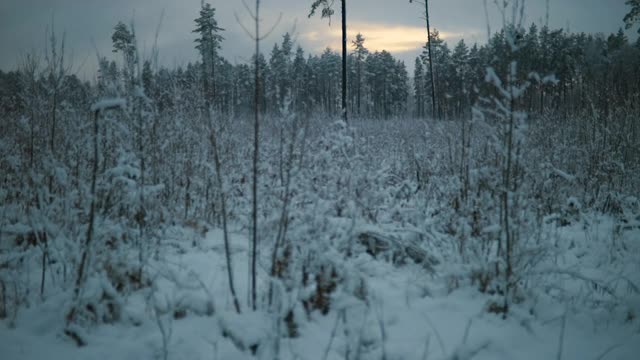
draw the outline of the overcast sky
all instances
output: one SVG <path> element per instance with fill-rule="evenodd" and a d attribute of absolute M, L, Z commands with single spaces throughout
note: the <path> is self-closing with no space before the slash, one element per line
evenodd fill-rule
<path fill-rule="evenodd" d="M 140 46 L 148 52 L 154 40 L 154 34 L 164 11 L 159 37 L 160 61 L 167 66 L 181 65 L 198 58 L 194 46 L 193 21 L 198 15 L 200 0 L 0 0 L 0 70 L 14 70 L 24 52 L 44 50 L 46 29 L 53 21 L 57 32 L 66 32 L 67 52 L 73 60 L 74 71 L 84 78 L 92 78 L 96 68 L 96 53 L 111 56 L 111 37 L 113 26 L 120 20 L 127 22 L 134 20 Z M 420 7 L 405 0 L 348 0 L 349 38 L 361 31 L 365 36 L 367 47 L 372 50 L 386 49 L 407 63 L 410 69 L 426 38 Z M 326 19 L 307 18 L 310 0 L 262 0 L 262 10 L 265 18 L 263 28 L 269 28 L 282 12 L 282 20 L 262 47 L 269 52 L 275 41 L 280 41 L 285 32 L 295 30 L 297 42 L 308 52 L 318 53 L 328 46 L 338 50 L 340 30 L 339 18 L 335 16 L 330 27 Z M 623 0 L 550 0 L 550 25 L 555 28 L 568 28 L 573 31 L 611 33 L 623 26 L 622 19 L 628 10 Z M 487 28 L 482 0 L 430 0 L 432 26 L 438 29 L 446 40 L 452 44 L 463 37 L 469 43 L 486 41 Z M 237 22 L 234 13 L 249 26 L 250 21 L 240 0 L 210 0 L 216 9 L 219 25 L 224 28 L 223 54 L 230 62 L 246 62 L 252 51 L 251 42 Z M 544 24 L 546 0 L 526 0 L 527 23 Z M 488 0 L 492 29 L 497 27 L 499 17 L 492 0 Z M 631 37 L 635 31 L 627 31 Z"/>

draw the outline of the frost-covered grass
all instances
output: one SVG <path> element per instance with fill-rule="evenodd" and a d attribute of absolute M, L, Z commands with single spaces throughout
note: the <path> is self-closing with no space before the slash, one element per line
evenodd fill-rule
<path fill-rule="evenodd" d="M 139 224 L 134 221 L 138 202 L 135 163 L 125 157 L 103 175 L 100 207 L 95 246 L 90 248 L 90 272 L 78 296 L 74 296 L 74 283 L 86 227 L 85 205 L 73 216 L 61 211 L 68 208 L 55 202 L 43 231 L 51 237 L 43 244 L 33 213 L 24 213 L 19 202 L 3 204 L 0 244 L 0 273 L 8 316 L 0 321 L 0 359 L 60 359 L 402 359 L 636 359 L 640 349 L 640 226 L 640 210 L 632 181 L 589 188 L 588 166 L 571 169 L 556 161 L 540 164 L 544 159 L 564 155 L 560 149 L 528 144 L 534 151 L 527 151 L 521 218 L 508 315 L 495 310 L 504 302 L 504 259 L 495 253 L 501 229 L 495 199 L 500 190 L 490 154 L 484 153 L 487 130 L 478 126 L 472 138 L 470 196 L 462 202 L 461 147 L 454 142 L 459 129 L 456 123 L 354 121 L 352 130 L 340 124 L 313 120 L 305 137 L 279 131 L 289 124 L 272 119 L 266 122 L 260 181 L 260 256 L 258 260 L 258 311 L 251 312 L 248 229 L 249 189 L 244 123 L 240 121 L 225 140 L 224 170 L 232 231 L 230 251 L 242 314 L 235 313 L 229 289 L 222 231 L 211 227 L 214 198 L 202 199 L 203 180 L 181 190 L 185 183 L 167 183 L 174 200 L 158 196 L 162 190 L 148 192 L 149 223 L 141 239 Z M 282 270 L 272 279 L 272 251 L 279 236 L 283 245 L 276 259 Z M 44 253 L 47 271 L 42 297 L 39 292 Z M 291 166 L 290 196 L 286 196 L 286 167 Z M 79 315 L 71 322 L 64 318 L 75 305 Z M 188 212 L 182 207 L 188 192 L 194 204 Z M 290 162 L 287 150 L 290 139 L 297 139 Z M 280 230 L 284 218 L 288 227 L 286 235 Z M 288 213 L 283 214 L 285 198 L 289 200 Z M 87 345 L 78 348 L 74 336 Z M 483 276 L 488 276 L 484 287 L 479 284 Z"/>
<path fill-rule="evenodd" d="M 631 286 L 640 283 L 640 264 L 634 254 L 640 253 L 640 229 L 616 230 L 616 222 L 610 217 L 584 215 L 580 221 L 565 227 L 547 226 L 556 250 L 530 279 L 536 283 L 531 292 L 534 297 L 515 307 L 507 319 L 487 312 L 487 306 L 494 298 L 465 282 L 452 290 L 445 273 L 446 264 L 441 264 L 434 275 L 415 263 L 397 266 L 364 253 L 346 261 L 349 269 L 365 279 L 367 286 L 366 302 L 340 291 L 334 292 L 331 310 L 326 316 L 316 311 L 307 316 L 299 306 L 296 318 L 299 337 L 274 336 L 279 325 L 270 311 L 251 312 L 243 301 L 243 314 L 235 314 L 228 291 L 221 230 L 212 230 L 203 238 L 187 230 L 175 228 L 168 231 L 158 255 L 146 268 L 153 285 L 124 296 L 120 321 L 84 329 L 88 345 L 79 349 L 64 333 L 63 307 L 67 307 L 70 289 L 48 288 L 43 300 L 34 300 L 19 312 L 13 329 L 5 322 L 0 323 L 0 347 L 3 359 L 150 359 L 163 357 L 163 337 L 170 359 L 251 359 L 251 344 L 260 344 L 257 357 L 271 359 L 278 346 L 281 359 L 529 359 L 556 359 L 561 345 L 561 359 L 636 359 L 640 351 L 640 301 Z M 240 299 L 246 299 L 248 290 L 247 241 L 244 234 L 233 233 L 231 246 L 235 259 L 234 268 Z M 260 269 L 261 287 L 265 286 L 268 257 L 263 253 Z M 617 246 L 608 245 L 614 234 Z M 87 291 L 100 284 L 87 285 Z"/>

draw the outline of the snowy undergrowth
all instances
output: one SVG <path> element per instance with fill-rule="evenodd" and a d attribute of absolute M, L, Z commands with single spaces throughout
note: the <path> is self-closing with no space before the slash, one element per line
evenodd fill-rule
<path fill-rule="evenodd" d="M 313 137 L 305 151 L 294 147 L 279 156 L 273 145 L 263 169 L 260 256 L 258 260 L 258 312 L 251 312 L 248 302 L 250 282 L 247 224 L 242 216 L 234 216 L 230 250 L 242 313 L 236 315 L 229 290 L 222 232 L 203 222 L 168 222 L 154 237 L 140 264 L 136 248 L 125 241 L 118 252 L 97 248 L 96 262 L 79 298 L 86 317 L 71 329 L 87 344 L 79 349 L 71 338 L 64 335 L 66 314 L 73 296 L 71 263 L 53 261 L 42 299 L 32 295 L 38 285 L 42 248 L 28 245 L 18 259 L 9 251 L 1 254 L 0 264 L 12 264 L 11 271 L 0 271 L 0 281 L 16 287 L 21 301 L 0 325 L 0 349 L 11 359 L 67 358 L 72 359 L 421 359 L 635 359 L 638 352 L 640 303 L 638 299 L 640 238 L 637 205 L 621 207 L 622 212 L 605 214 L 579 207 L 577 198 L 565 204 L 546 188 L 541 190 L 553 204 L 536 232 L 524 232 L 516 276 L 518 293 L 506 319 L 490 311 L 502 301 L 498 280 L 482 290 L 475 275 L 479 269 L 491 274 L 497 261 L 492 253 L 473 253 L 484 244 L 491 244 L 490 234 L 496 227 L 489 216 L 477 224 L 480 233 L 464 231 L 463 215 L 454 211 L 459 184 L 438 156 L 425 156 L 434 159 L 432 164 L 409 159 L 398 142 L 379 142 L 373 137 L 355 137 L 339 122 L 332 131 Z M 246 183 L 240 183 L 238 192 L 231 193 L 232 214 L 247 214 Z M 100 226 L 104 244 L 110 245 L 109 227 Z M 281 246 L 273 268 L 273 247 L 279 238 Z M 139 264 L 143 275 L 123 282 L 119 277 L 135 275 Z M 413 170 L 425 172 L 425 176 L 413 180 Z M 285 198 L 289 200 L 289 213 L 282 211 Z M 545 186 L 553 188 L 558 181 L 547 180 Z M 298 134 L 280 144 L 284 149 Z M 285 165 L 292 163 L 290 181 Z M 461 253 L 461 238 L 467 251 Z"/>
<path fill-rule="evenodd" d="M 5 359 L 63 358 L 68 359 L 142 359 L 163 358 L 166 351 L 167 359 L 250 359 L 254 350 L 259 358 L 273 358 L 276 350 L 282 359 L 542 359 L 556 358 L 562 337 L 562 359 L 635 359 L 640 349 L 640 325 L 637 316 L 640 304 L 634 284 L 640 283 L 639 262 L 631 256 L 640 250 L 640 229 L 619 230 L 611 216 L 586 216 L 570 226 L 548 226 L 557 255 L 546 259 L 528 278 L 532 298 L 515 308 L 506 320 L 486 311 L 493 295 L 479 293 L 469 282 L 451 291 L 446 274 L 451 265 L 440 264 L 435 274 L 416 264 L 395 265 L 364 253 L 347 260 L 344 266 L 365 280 L 368 294 L 363 301 L 339 289 L 333 293 L 331 311 L 325 316 L 316 310 L 306 315 L 294 299 L 289 299 L 297 309 L 296 318 L 298 337 L 275 336 L 277 331 L 285 332 L 269 311 L 252 313 L 244 303 L 242 315 L 235 314 L 226 282 L 222 232 L 214 229 L 203 237 L 178 228 L 169 230 L 157 257 L 145 268 L 153 284 L 121 298 L 123 313 L 119 321 L 85 329 L 88 346 L 80 348 L 62 334 L 64 321 L 60 309 L 67 305 L 70 290 L 49 290 L 44 299 L 20 310 L 13 329 L 4 321 L 0 327 L 0 348 Z M 248 292 L 248 267 L 245 261 L 248 245 L 247 238 L 236 233 L 232 235 L 232 252 L 238 260 L 233 265 L 241 300 L 246 299 Z M 261 256 L 261 287 L 266 287 L 268 255 Z M 88 284 L 87 291 L 101 286 L 98 279 Z M 606 242 L 617 241 L 615 248 Z"/>

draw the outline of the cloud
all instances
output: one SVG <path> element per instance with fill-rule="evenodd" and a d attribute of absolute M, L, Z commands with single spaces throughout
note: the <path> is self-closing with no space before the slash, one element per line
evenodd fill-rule
<path fill-rule="evenodd" d="M 426 30 L 424 27 L 393 24 L 369 23 L 358 22 L 349 24 L 348 32 L 347 30 L 349 46 L 359 32 L 365 37 L 365 46 L 371 51 L 380 51 L 385 50 L 395 53 L 401 53 L 418 50 L 424 46 L 426 42 Z M 306 43 L 310 45 L 313 50 L 320 51 L 327 47 L 337 49 L 341 49 L 341 29 L 333 25 L 328 32 L 323 32 L 313 30 L 301 34 L 301 39 Z M 456 32 L 440 31 L 440 38 L 449 41 L 459 39 L 468 34 L 464 32 Z"/>
<path fill-rule="evenodd" d="M 198 16 L 199 0 L 0 0 L 0 70 L 15 69 L 21 54 L 32 51 L 42 52 L 45 42 L 45 27 L 55 19 L 57 32 L 66 32 L 67 48 L 81 74 L 86 78 L 93 77 L 97 67 L 96 50 L 102 55 L 115 57 L 111 50 L 111 33 L 118 20 L 129 21 L 134 17 L 140 46 L 148 52 L 154 41 L 155 32 L 163 8 L 165 12 L 159 39 L 161 65 L 171 66 L 197 60 L 198 55 L 194 48 L 193 20 Z M 373 51 L 386 49 L 410 65 L 427 40 L 421 15 L 422 8 L 405 0 L 348 0 L 349 46 L 358 32 L 364 33 L 367 48 Z M 319 17 L 307 18 L 311 0 L 269 0 L 263 2 L 263 29 L 268 29 L 282 12 L 283 19 L 272 35 L 265 40 L 263 47 L 267 53 L 274 43 L 281 43 L 284 32 L 290 31 L 297 18 L 297 33 L 300 44 L 308 53 L 320 53 L 327 47 L 340 50 L 340 22 L 337 15 L 329 28 L 327 20 Z M 622 18 L 629 10 L 622 0 L 563 0 L 552 2 L 551 27 L 571 27 L 573 31 L 612 32 L 622 25 Z M 469 43 L 486 41 L 486 23 L 481 0 L 439 0 L 431 2 L 432 24 L 451 46 L 462 37 Z M 244 24 L 250 26 L 250 20 L 240 0 L 209 0 L 216 9 L 219 23 L 225 30 L 222 54 L 233 63 L 248 61 L 253 51 L 253 45 L 233 16 L 236 11 Z M 528 21 L 540 22 L 544 18 L 545 0 L 532 0 L 527 2 Z M 497 29 L 499 17 L 494 7 L 490 5 L 491 29 Z M 629 34 L 633 40 L 637 36 L 633 30 Z"/>

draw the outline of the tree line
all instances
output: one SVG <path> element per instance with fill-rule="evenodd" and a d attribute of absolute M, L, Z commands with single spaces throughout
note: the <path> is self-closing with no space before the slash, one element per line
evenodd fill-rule
<path fill-rule="evenodd" d="M 319 113 L 335 116 L 341 112 L 341 86 L 340 82 L 341 56 L 328 48 L 319 55 L 306 55 L 302 47 L 296 45 L 291 34 L 285 34 L 280 42 L 275 44 L 267 56 L 261 55 L 247 64 L 233 64 L 219 54 L 224 42 L 222 29 L 218 28 L 216 43 L 211 62 L 205 69 L 200 61 L 172 69 L 155 66 L 148 60 L 142 62 L 142 80 L 145 92 L 157 105 L 160 112 L 176 112 L 176 100 L 199 103 L 209 98 L 217 112 L 238 116 L 251 113 L 254 101 L 254 68 L 257 63 L 263 81 L 259 99 L 262 114 L 280 115 L 284 106 L 290 102 L 296 112 Z M 441 37 L 437 29 L 431 32 L 432 60 L 426 49 L 415 61 L 413 78 L 409 79 L 405 64 L 386 51 L 371 52 L 366 48 L 366 36 L 359 33 L 352 42 L 351 51 L 347 58 L 348 76 L 347 106 L 350 113 L 359 118 L 431 117 L 432 98 L 436 101 L 436 118 L 457 119 L 469 115 L 481 92 L 486 68 L 504 69 L 505 54 L 508 45 L 504 30 L 495 33 L 487 44 L 470 46 L 462 39 L 452 49 Z M 533 85 L 522 100 L 529 114 L 561 113 L 565 118 L 581 114 L 585 109 L 596 110 L 605 117 L 612 115 L 617 107 L 637 106 L 640 92 L 640 41 L 631 42 L 622 30 L 610 35 L 577 33 L 551 29 L 533 24 L 526 31 L 520 30 L 518 40 L 522 45 L 518 61 L 523 71 L 555 76 L 556 82 L 549 84 L 532 77 Z M 51 84 L 51 75 L 40 69 L 31 70 L 28 63 L 38 59 L 26 57 L 17 71 L 0 72 L 0 108 L 7 114 L 21 114 L 32 105 L 21 93 L 42 98 Z M 72 74 L 62 74 L 58 97 L 74 107 L 83 108 L 102 91 L 107 83 L 117 84 L 117 91 L 122 93 L 125 80 L 131 70 L 125 63 L 120 65 L 113 59 L 101 57 L 96 85 L 82 81 Z M 433 60 L 435 94 L 431 91 L 429 61 Z M 191 108 L 197 109 L 202 107 L 194 103 Z"/>
<path fill-rule="evenodd" d="M 527 112 L 533 115 L 548 113 L 561 114 L 564 119 L 574 116 L 584 115 L 585 110 L 598 112 L 605 118 L 613 114 L 617 108 L 625 107 L 638 108 L 640 92 L 640 38 L 633 44 L 621 29 L 616 33 L 607 36 L 600 34 L 572 33 L 561 29 L 553 30 L 546 26 L 539 27 L 533 23 L 528 29 L 518 28 L 515 41 L 521 50 L 515 56 L 520 68 L 526 74 L 537 73 L 541 75 L 528 78 L 532 85 L 520 101 Z M 416 60 L 413 81 L 415 99 L 414 116 L 424 117 L 429 113 L 433 102 L 428 63 L 433 60 L 437 117 L 447 119 L 459 119 L 470 115 L 472 106 L 478 101 L 480 95 L 489 90 L 484 81 L 487 66 L 496 69 L 506 69 L 510 40 L 506 35 L 509 30 L 502 29 L 492 35 L 488 43 L 483 45 L 474 44 L 470 46 L 462 39 L 451 49 L 436 29 L 431 33 L 432 55 L 431 59 L 426 48 Z M 541 81 L 545 76 L 555 76 L 553 83 Z"/>

